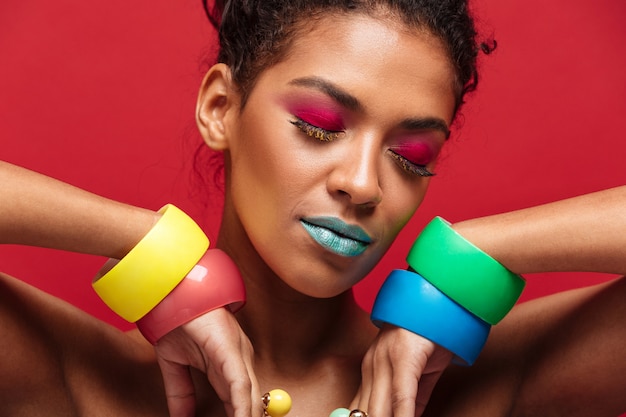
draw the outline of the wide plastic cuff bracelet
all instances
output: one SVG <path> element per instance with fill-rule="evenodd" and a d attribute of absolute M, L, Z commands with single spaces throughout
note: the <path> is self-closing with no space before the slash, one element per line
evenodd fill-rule
<path fill-rule="evenodd" d="M 161 337 L 177 327 L 205 313 L 221 307 L 228 307 L 231 312 L 235 312 L 244 305 L 246 299 L 244 283 L 237 267 L 227 254 L 218 249 L 213 249 L 206 252 L 195 267 L 188 273 L 178 286 L 153 309 L 142 318 L 136 322 L 138 329 L 150 343 L 156 344 Z"/>
<path fill-rule="evenodd" d="M 372 322 L 378 326 L 387 323 L 403 328 L 419 335 L 449 350 L 455 355 L 452 362 L 463 365 L 470 365 L 474 363 L 485 343 L 491 327 L 490 325 L 472 314 L 449 298 L 420 275 L 416 273 L 404 270 L 393 270 L 385 280 L 376 298 L 371 314 Z"/>
<path fill-rule="evenodd" d="M 101 277 L 92 283 L 94 290 L 111 309 L 127 321 L 134 322 L 146 314 L 170 293 L 175 286 L 182 280 L 204 254 L 209 246 L 208 238 L 194 221 L 174 205 L 166 205 L 158 211 L 163 214 L 156 224 L 129 253 Z"/>
<path fill-rule="evenodd" d="M 519 275 L 512 272 L 452 229 L 449 223 L 440 217 L 436 217 L 425 227 L 414 243 L 407 257 L 409 266 L 449 297 L 483 320 L 491 324 L 496 324 L 510 311 L 520 297 L 525 285 L 525 280 Z"/>

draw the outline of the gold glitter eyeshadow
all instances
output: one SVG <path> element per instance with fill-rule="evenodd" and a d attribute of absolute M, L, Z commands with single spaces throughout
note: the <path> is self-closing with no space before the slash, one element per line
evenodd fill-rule
<path fill-rule="evenodd" d="M 391 150 L 388 150 L 389 155 L 391 156 L 402 169 L 410 173 L 415 174 L 419 176 L 426 177 L 434 176 L 435 174 L 431 172 L 423 166 L 415 164 L 399 154 Z"/>
<path fill-rule="evenodd" d="M 339 137 L 342 132 L 330 131 L 321 128 L 310 124 L 300 119 L 295 120 L 290 122 L 308 136 L 324 142 L 329 142 L 333 141 Z"/>

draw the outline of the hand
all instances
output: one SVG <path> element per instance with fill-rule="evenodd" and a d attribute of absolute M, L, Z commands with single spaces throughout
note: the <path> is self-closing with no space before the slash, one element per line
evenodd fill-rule
<path fill-rule="evenodd" d="M 256 416 L 261 414 L 259 386 L 252 367 L 254 354 L 251 343 L 240 327 L 233 314 L 225 308 L 219 308 L 203 315 L 179 327 L 161 338 L 155 347 L 158 360 L 163 376 L 169 412 L 171 417 L 190 417 L 195 416 L 196 397 L 189 367 L 195 367 L 206 374 L 209 382 L 223 403 L 229 417 L 245 417 Z"/>
<path fill-rule="evenodd" d="M 370 416 L 418 417 L 422 415 L 433 389 L 439 378 L 451 361 L 452 353 L 428 340 L 407 330 L 385 324 L 365 356 L 362 365 L 362 382 L 356 397 L 351 404 L 351 409 L 357 408 L 367 412 Z"/>

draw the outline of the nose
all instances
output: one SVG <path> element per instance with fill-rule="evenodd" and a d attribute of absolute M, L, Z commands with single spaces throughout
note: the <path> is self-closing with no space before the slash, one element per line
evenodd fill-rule
<path fill-rule="evenodd" d="M 363 207 L 373 207 L 379 204 L 382 200 L 382 189 L 380 185 L 380 175 L 379 171 L 380 157 L 380 150 L 373 143 L 369 145 L 364 143 L 361 144 L 357 147 L 353 141 L 345 150 L 337 161 L 334 168 L 328 178 L 327 183 L 328 190 L 331 194 L 340 196 L 342 198 L 347 198 L 352 204 Z"/>

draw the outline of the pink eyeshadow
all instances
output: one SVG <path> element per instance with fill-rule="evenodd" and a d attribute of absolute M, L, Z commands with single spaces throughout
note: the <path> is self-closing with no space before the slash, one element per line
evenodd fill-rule
<path fill-rule="evenodd" d="M 415 142 L 413 143 L 405 143 L 393 146 L 391 150 L 412 162 L 419 165 L 426 165 L 435 159 L 437 152 L 432 143 L 426 142 Z"/>
<path fill-rule="evenodd" d="M 339 131 L 344 129 L 343 121 L 341 115 L 331 110 L 322 108 L 299 108 L 294 111 L 294 115 L 304 121 L 322 129 L 334 131 Z"/>

